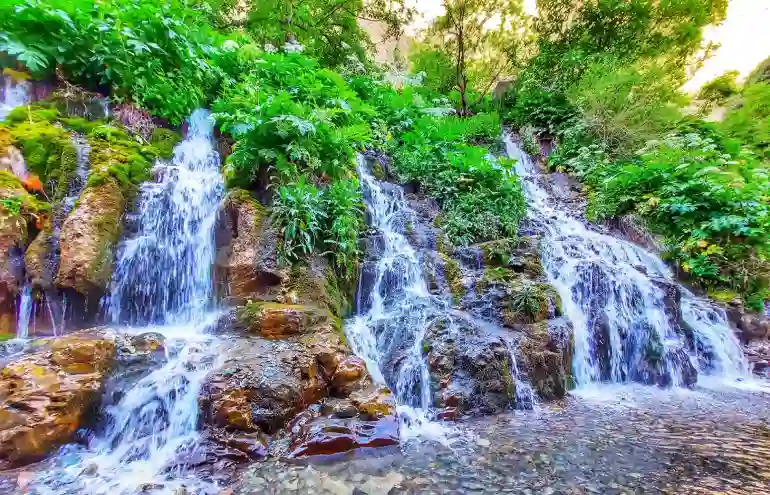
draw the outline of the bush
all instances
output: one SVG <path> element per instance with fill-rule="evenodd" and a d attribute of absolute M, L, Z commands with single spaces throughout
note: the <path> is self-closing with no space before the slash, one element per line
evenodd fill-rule
<path fill-rule="evenodd" d="M 454 243 L 465 245 L 516 235 L 518 224 L 526 210 L 522 190 L 517 177 L 510 172 L 512 168 L 510 160 L 493 158 L 487 146 L 499 140 L 500 129 L 497 116 L 493 114 L 467 118 L 451 117 L 422 117 L 415 122 L 413 130 L 403 135 L 400 141 L 390 145 L 397 171 L 402 181 L 419 183 L 422 190 L 441 204 L 444 209 L 441 225 Z"/>
<path fill-rule="evenodd" d="M 0 7 L 0 52 L 4 51 L 23 64 L 37 77 L 49 77 L 58 66 L 67 78 L 92 90 L 109 89 L 117 101 L 129 100 L 178 125 L 194 109 L 202 105 L 216 81 L 215 73 L 208 62 L 218 38 L 201 14 L 199 3 L 185 0 L 112 0 L 96 2 L 89 0 L 24 0 L 19 2 L 4 2 Z"/>
<path fill-rule="evenodd" d="M 730 109 L 726 115 L 722 126 L 725 132 L 732 137 L 736 138 L 750 146 L 762 157 L 770 160 L 770 84 L 760 83 L 746 86 L 737 107 Z"/>
<path fill-rule="evenodd" d="M 769 170 L 747 155 L 732 156 L 721 151 L 713 141 L 695 134 L 669 136 L 661 141 L 651 141 L 639 154 L 639 158 L 626 164 L 618 164 L 610 179 L 594 192 L 590 210 L 594 217 L 603 218 L 632 211 L 643 216 L 654 231 L 664 235 L 669 251 L 684 271 L 706 287 L 725 286 L 749 295 L 765 283 L 768 275 L 770 250 L 770 205 L 767 200 L 770 193 Z"/>

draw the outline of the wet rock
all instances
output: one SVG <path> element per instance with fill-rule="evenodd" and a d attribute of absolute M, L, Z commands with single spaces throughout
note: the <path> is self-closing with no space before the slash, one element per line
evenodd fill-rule
<path fill-rule="evenodd" d="M 96 334 L 79 333 L 51 340 L 50 346 L 10 362 L 0 372 L 0 461 L 0 465 L 7 467 L 19 465 L 39 460 L 61 444 L 69 441 L 74 433 L 87 420 L 92 407 L 98 402 L 106 373 L 113 367 L 115 348 L 112 339 Z"/>
<path fill-rule="evenodd" d="M 572 357 L 572 326 L 568 320 L 562 318 L 523 327 L 525 334 L 518 343 L 517 348 L 522 357 L 518 363 L 521 372 L 524 373 L 539 397 L 548 400 L 558 399 L 564 397 L 571 383 Z"/>
<path fill-rule="evenodd" d="M 362 418 L 366 420 L 374 420 L 396 415 L 396 407 L 395 400 L 390 390 L 385 387 L 377 387 L 379 388 L 357 391 L 350 395 L 349 399 L 355 407 Z"/>
<path fill-rule="evenodd" d="M 364 384 L 368 383 L 368 378 L 365 361 L 357 356 L 350 356 L 342 361 L 337 367 L 332 377 L 331 382 L 333 388 L 333 392 L 337 395 L 347 397 L 354 391 L 362 387 L 362 381 Z"/>
<path fill-rule="evenodd" d="M 540 260 L 539 249 L 539 241 L 537 237 L 529 236 L 523 236 L 518 239 L 503 239 L 486 242 L 475 246 L 481 251 L 484 265 L 490 267 L 501 267 L 508 268 L 517 273 L 521 273 L 533 279 L 541 276 L 545 273 Z"/>
<path fill-rule="evenodd" d="M 250 298 L 258 298 L 283 282 L 287 275 L 287 270 L 278 266 L 278 241 L 281 234 L 271 224 L 269 216 L 261 205 L 245 191 L 236 189 L 231 191 L 223 201 L 216 231 L 217 253 L 215 268 L 215 277 L 223 292 L 238 303 Z"/>
<path fill-rule="evenodd" d="M 78 205 L 64 223 L 61 231 L 60 244 L 61 251 L 59 271 L 55 282 L 59 287 L 72 289 L 82 295 L 100 297 L 112 277 L 114 251 L 122 229 L 121 220 L 126 204 L 123 194 L 118 184 L 112 178 L 107 178 L 101 184 L 88 187 L 78 201 Z"/>
<path fill-rule="evenodd" d="M 201 397 L 201 407 L 208 423 L 233 430 L 252 431 L 259 428 L 268 434 L 276 431 L 297 413 L 329 394 L 329 378 L 325 373 L 315 351 L 334 347 L 330 340 L 328 347 L 291 340 L 276 341 L 257 338 L 235 340 L 221 367 L 207 378 Z M 334 340 L 336 334 L 328 334 L 328 339 Z M 323 339 L 314 335 L 318 341 Z"/>
<path fill-rule="evenodd" d="M 305 421 L 293 427 L 291 447 L 289 457 L 297 458 L 320 455 L 333 455 L 345 453 L 355 449 L 370 448 L 393 447 L 399 445 L 398 422 L 394 416 L 388 416 L 374 421 L 368 421 L 357 418 L 344 418 L 320 417 Z"/>
<path fill-rule="evenodd" d="M 516 385 L 512 370 L 513 359 L 505 342 L 502 338 L 484 331 L 465 321 L 453 321 L 447 318 L 438 318 L 427 330 L 424 342 L 430 373 L 435 406 L 439 408 L 451 407 L 461 414 L 470 413 L 498 413 L 515 404 L 515 389 Z"/>
<path fill-rule="evenodd" d="M 268 455 L 268 447 L 267 440 L 263 434 L 259 432 L 246 433 L 238 432 L 229 432 L 221 429 L 211 432 L 209 438 L 222 446 L 242 452 L 247 455 L 249 459 L 256 460 L 264 460 Z"/>
<path fill-rule="evenodd" d="M 313 332 L 319 330 L 334 330 L 339 331 L 340 323 L 327 310 L 309 306 L 296 305 L 265 302 L 258 302 L 245 305 L 237 310 L 236 317 L 238 327 L 270 339 L 278 339 L 304 332 Z"/>
<path fill-rule="evenodd" d="M 49 218 L 47 209 L 48 205 L 39 201 L 25 189 L 20 180 L 9 171 L 0 171 L 0 200 L 7 200 L 14 204 L 18 204 L 18 210 L 8 207 L 0 207 L 0 335 L 15 335 L 16 327 L 16 298 L 22 284 L 22 276 L 24 268 L 23 254 L 29 240 L 29 229 L 47 223 Z"/>

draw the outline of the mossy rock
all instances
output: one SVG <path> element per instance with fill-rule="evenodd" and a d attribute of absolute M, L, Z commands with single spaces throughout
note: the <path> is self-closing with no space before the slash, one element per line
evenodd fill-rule
<path fill-rule="evenodd" d="M 466 290 L 462 282 L 462 274 L 459 263 L 454 259 L 443 253 L 439 252 L 439 256 L 443 263 L 442 271 L 443 270 L 444 279 L 448 286 L 454 302 L 456 303 L 460 301 L 465 294 Z"/>
<path fill-rule="evenodd" d="M 522 356 L 522 365 L 526 371 L 531 384 L 541 398 L 549 400 L 563 397 L 570 388 L 574 388 L 574 380 L 571 374 L 572 360 L 573 338 L 570 325 L 565 326 L 565 330 L 570 332 L 568 338 L 562 335 L 563 342 L 558 340 L 560 332 L 552 329 L 559 320 L 551 320 L 529 325 L 522 327 L 526 336 L 519 341 L 518 349 Z"/>
<path fill-rule="evenodd" d="M 340 320 L 332 315 L 328 310 L 308 305 L 284 304 L 269 302 L 252 302 L 236 310 L 236 319 L 238 327 L 271 339 L 281 339 L 293 335 L 317 331 L 332 330 L 340 333 L 342 326 Z"/>
<path fill-rule="evenodd" d="M 182 137 L 180 133 L 170 129 L 162 128 L 155 128 L 150 138 L 150 144 L 160 153 L 160 157 L 165 158 L 172 158 L 175 146 L 181 141 Z"/>
<path fill-rule="evenodd" d="M 114 252 L 122 230 L 122 217 L 126 204 L 126 200 L 118 183 L 112 179 L 107 179 L 104 183 L 86 188 L 79 201 L 77 206 L 64 223 L 60 237 L 61 255 L 60 267 L 56 282 L 62 288 L 71 288 L 82 294 L 104 291 L 111 278 Z"/>
<path fill-rule="evenodd" d="M 291 267 L 289 276 L 282 289 L 284 302 L 296 302 L 300 304 L 311 304 L 330 310 L 336 317 L 344 317 L 350 313 L 355 292 L 355 280 L 348 281 L 338 276 L 326 260 L 319 256 L 313 256 L 309 261 L 297 263 Z"/>

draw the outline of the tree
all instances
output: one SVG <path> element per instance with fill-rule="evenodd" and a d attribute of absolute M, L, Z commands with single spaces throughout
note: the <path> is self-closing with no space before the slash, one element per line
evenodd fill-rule
<path fill-rule="evenodd" d="M 444 0 L 445 13 L 436 20 L 430 29 L 429 34 L 431 41 L 452 60 L 455 74 L 456 87 L 460 94 L 460 115 L 469 115 L 473 107 L 482 101 L 494 84 L 503 76 L 510 75 L 520 63 L 521 59 L 518 48 L 526 46 L 526 40 L 520 0 Z M 468 96 L 471 90 L 476 90 L 479 94 L 474 102 L 469 102 Z"/>
<path fill-rule="evenodd" d="M 247 30 L 263 43 L 269 43 L 279 47 L 287 43 L 291 45 L 302 45 L 308 53 L 318 58 L 326 66 L 336 66 L 342 64 L 352 55 L 360 61 L 367 60 L 367 52 L 373 47 L 369 37 L 359 24 L 359 19 L 384 23 L 386 37 L 397 37 L 401 35 L 404 27 L 411 19 L 414 11 L 406 6 L 402 0 L 375 0 L 366 4 L 361 0 L 260 0 L 253 2 L 246 24 Z"/>

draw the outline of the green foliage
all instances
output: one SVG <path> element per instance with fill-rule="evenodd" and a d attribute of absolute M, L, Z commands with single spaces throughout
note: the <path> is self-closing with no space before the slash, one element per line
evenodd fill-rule
<path fill-rule="evenodd" d="M 409 54 L 412 72 L 419 74 L 424 74 L 423 85 L 435 92 L 446 94 L 450 93 L 456 84 L 456 70 L 451 57 L 444 51 L 438 49 L 428 44 L 416 42 L 412 44 Z"/>
<path fill-rule="evenodd" d="M 201 13 L 202 3 L 191 0 L 111 0 L 96 2 L 89 0 L 24 0 L 19 2 L 6 2 L 0 5 L 0 51 L 4 51 L 27 67 L 36 76 L 48 76 L 59 66 L 68 78 L 90 89 L 111 88 L 113 98 L 118 100 L 131 99 L 134 103 L 178 124 L 194 109 L 202 105 L 216 78 L 208 60 L 214 51 L 216 36 Z"/>
<path fill-rule="evenodd" d="M 283 238 L 280 255 L 284 263 L 290 264 L 313 252 L 322 234 L 323 225 L 325 221 L 325 214 L 321 192 L 314 186 L 305 182 L 303 177 L 297 182 L 280 187 L 273 206 L 273 213 L 277 222 L 281 227 Z"/>
<path fill-rule="evenodd" d="M 399 143 L 390 143 L 397 171 L 402 181 L 419 183 L 423 191 L 443 205 L 444 213 L 441 218 L 441 224 L 454 243 L 464 245 L 505 237 L 515 236 L 519 222 L 525 212 L 523 194 L 517 177 L 510 172 L 512 167 L 508 160 L 493 157 L 486 146 L 499 138 L 499 118 L 493 114 L 483 114 L 471 118 L 423 116 L 414 123 L 413 130 L 403 135 Z"/>
<path fill-rule="evenodd" d="M 724 102 L 728 98 L 738 93 L 739 89 L 737 82 L 739 71 L 728 71 L 714 79 L 703 85 L 698 95 L 698 99 L 720 103 Z"/>
<path fill-rule="evenodd" d="M 770 84 L 770 57 L 765 59 L 751 72 L 746 81 L 746 85 L 750 85 L 758 83 L 766 83 Z"/>
<path fill-rule="evenodd" d="M 413 11 L 401 2 L 370 1 L 365 3 L 361 0 L 262 0 L 251 3 L 246 28 L 262 46 L 269 45 L 277 49 L 286 46 L 290 51 L 301 50 L 318 59 L 320 63 L 326 66 L 352 65 L 360 70 L 367 61 L 367 52 L 374 46 L 358 20 L 379 21 L 385 26 L 385 38 L 398 37 L 402 32 L 403 25 L 411 19 Z"/>
<path fill-rule="evenodd" d="M 738 139 L 750 146 L 761 156 L 770 160 L 770 83 L 756 83 L 745 86 L 739 102 L 736 107 L 729 110 L 722 123 L 723 130 L 730 136 Z"/>
<path fill-rule="evenodd" d="M 329 254 L 340 274 L 351 276 L 358 257 L 357 239 L 363 225 L 359 183 L 354 178 L 356 153 L 372 140 L 371 120 L 375 113 L 338 73 L 320 67 L 318 62 L 301 54 L 278 54 L 262 52 L 250 45 L 237 48 L 232 58 L 233 80 L 214 104 L 215 115 L 223 131 L 235 140 L 232 154 L 228 157 L 225 169 L 228 185 L 252 189 L 272 189 L 277 192 L 273 201 L 275 220 L 283 233 L 282 262 L 293 264 L 316 250 Z"/>
<path fill-rule="evenodd" d="M 710 139 L 694 134 L 668 136 L 663 141 L 653 141 L 640 151 L 638 159 L 625 163 L 612 164 L 612 176 L 594 192 L 590 211 L 593 216 L 601 218 L 632 211 L 644 217 L 652 229 L 664 235 L 668 249 L 684 271 L 704 286 L 721 286 L 745 293 L 751 293 L 768 276 L 770 249 L 767 240 L 770 235 L 770 186 L 767 168 L 754 160 L 750 155 L 731 155 L 724 152 Z"/>

